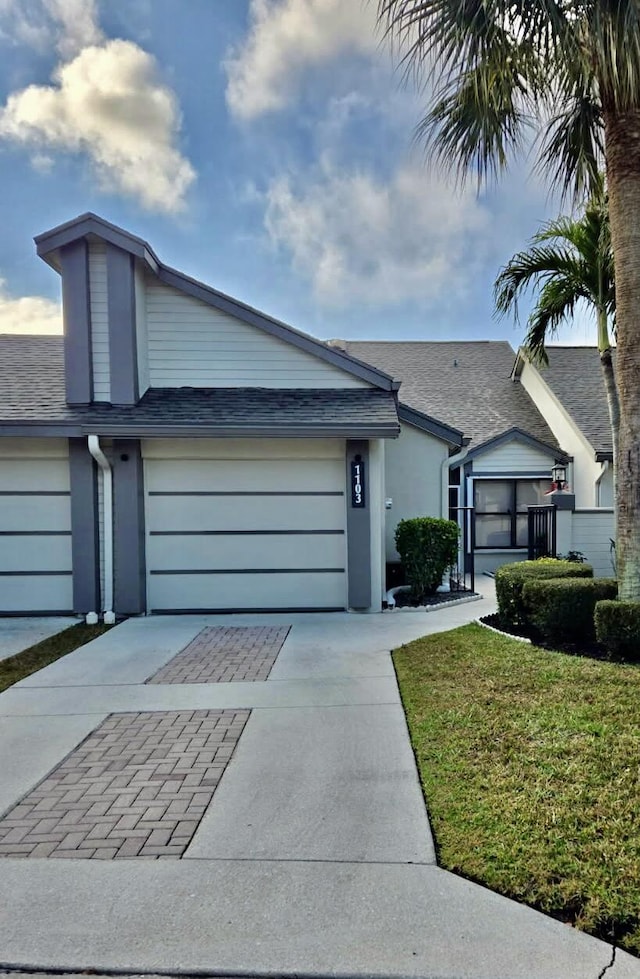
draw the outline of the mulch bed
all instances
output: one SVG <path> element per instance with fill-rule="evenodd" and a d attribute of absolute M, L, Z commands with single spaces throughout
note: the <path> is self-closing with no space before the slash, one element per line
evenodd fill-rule
<path fill-rule="evenodd" d="M 410 607 L 415 608 L 425 606 L 431 607 L 441 605 L 464 598 L 475 597 L 478 593 L 465 589 L 454 591 L 438 593 L 433 595 L 425 596 L 419 600 L 413 598 L 409 592 L 400 592 L 396 594 L 395 599 L 397 608 Z"/>
<path fill-rule="evenodd" d="M 534 629 L 520 628 L 516 629 L 501 621 L 500 614 L 497 613 L 480 617 L 479 621 L 500 631 L 518 638 L 527 638 L 538 647 L 571 655 L 585 657 L 598 660 L 623 661 L 622 657 L 615 657 L 610 653 L 599 643 L 595 640 L 584 640 L 580 642 L 568 642 L 557 639 L 551 641 L 547 639 Z"/>

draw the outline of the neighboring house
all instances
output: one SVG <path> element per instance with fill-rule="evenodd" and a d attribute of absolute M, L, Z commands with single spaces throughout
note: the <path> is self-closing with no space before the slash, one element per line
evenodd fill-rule
<path fill-rule="evenodd" d="M 426 486 L 422 483 L 423 500 L 418 512 L 454 516 L 454 506 L 475 506 L 476 572 L 490 571 L 507 561 L 526 558 L 527 534 L 527 506 L 543 502 L 551 487 L 552 469 L 556 462 L 569 463 L 569 454 L 513 373 L 515 353 L 506 341 L 392 342 L 344 342 L 345 351 L 376 366 L 400 380 L 400 405 L 437 416 L 464 433 L 465 446 L 446 460 L 445 467 L 449 493 L 441 493 L 439 510 L 435 508 Z M 404 465 L 415 464 L 403 450 L 403 435 L 394 447 L 395 479 L 401 481 Z M 387 560 L 396 558 L 392 533 L 387 530 Z"/>
<path fill-rule="evenodd" d="M 57 612 L 134 614 L 155 611 L 337 609 L 380 610 L 384 586 L 384 447 L 398 436 L 397 383 L 386 373 L 301 333 L 162 264 L 145 242 L 89 213 L 36 238 L 38 254 L 61 275 L 65 337 L 0 336 L 0 612 Z M 416 421 L 446 453 L 459 438 L 448 428 L 416 415 Z"/>
<path fill-rule="evenodd" d="M 532 364 L 525 351 L 519 349 L 514 366 L 513 374 L 535 403 L 555 436 L 572 457 L 569 473 L 569 483 L 575 495 L 577 508 L 613 507 L 613 455 L 611 429 L 598 349 L 594 347 L 554 347 L 548 348 L 549 365 L 537 367 Z"/>

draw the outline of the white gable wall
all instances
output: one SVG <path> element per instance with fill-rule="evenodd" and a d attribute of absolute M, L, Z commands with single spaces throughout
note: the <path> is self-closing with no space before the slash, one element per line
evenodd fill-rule
<path fill-rule="evenodd" d="M 89 274 L 91 333 L 91 346 L 93 369 L 93 396 L 95 401 L 110 401 L 110 379 L 108 309 L 106 255 L 105 242 L 91 242 L 89 249 Z"/>
<path fill-rule="evenodd" d="M 145 280 L 149 378 L 151 387 L 257 387 L 280 388 L 356 388 L 369 387 L 368 383 L 290 344 L 160 282 L 148 273 Z"/>
<path fill-rule="evenodd" d="M 548 386 L 536 368 L 526 361 L 522 370 L 520 381 L 534 402 L 564 450 L 573 456 L 570 486 L 576 497 L 576 506 L 582 508 L 598 506 L 596 482 L 602 471 L 601 464 L 596 462 L 594 449 L 582 434 Z"/>
<path fill-rule="evenodd" d="M 474 476 L 480 473 L 489 474 L 493 473 L 508 474 L 550 472 L 555 460 L 553 454 L 547 453 L 514 438 L 510 441 L 499 445 L 494 448 L 489 447 L 487 451 L 476 456 L 473 464 Z"/>

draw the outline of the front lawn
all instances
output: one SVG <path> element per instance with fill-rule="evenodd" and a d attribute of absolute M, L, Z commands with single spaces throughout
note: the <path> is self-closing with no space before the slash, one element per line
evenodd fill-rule
<path fill-rule="evenodd" d="M 106 632 L 111 627 L 103 624 L 89 625 L 78 623 L 12 656 L 0 661 L 0 692 L 72 651 Z"/>
<path fill-rule="evenodd" d="M 475 624 L 448 632 L 429 636 L 395 650 L 394 660 L 435 838 L 440 865 L 640 955 L 640 670 L 638 666 L 594 661 L 539 649 L 493 633 Z"/>

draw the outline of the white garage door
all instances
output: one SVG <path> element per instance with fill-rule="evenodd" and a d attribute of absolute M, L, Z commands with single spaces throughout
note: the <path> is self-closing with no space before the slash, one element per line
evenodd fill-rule
<path fill-rule="evenodd" d="M 186 610 L 341 609 L 346 606 L 345 470 L 342 444 L 333 450 L 334 457 L 319 458 L 285 457 L 274 458 L 146 459 L 148 607 L 151 611 Z M 260 455 L 268 455 L 264 443 Z"/>
<path fill-rule="evenodd" d="M 71 612 L 73 605 L 69 465 L 66 442 L 57 449 L 57 458 L 50 453 L 56 452 L 56 446 L 47 447 L 45 456 L 25 455 L 30 448 L 17 449 L 14 457 L 9 445 L 0 445 L 0 614 L 15 613 L 42 613 Z"/>

